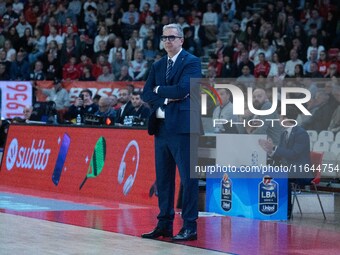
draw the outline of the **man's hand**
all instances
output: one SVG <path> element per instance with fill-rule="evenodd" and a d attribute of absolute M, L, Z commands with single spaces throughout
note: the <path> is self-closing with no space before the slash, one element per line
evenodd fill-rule
<path fill-rule="evenodd" d="M 77 107 L 82 107 L 84 105 L 84 101 L 80 98 L 78 98 L 80 97 L 76 98 L 74 105 Z"/>
<path fill-rule="evenodd" d="M 272 154 L 273 152 L 274 144 L 273 146 L 273 141 L 269 138 L 268 140 L 264 139 L 259 139 L 259 144 L 268 154 Z"/>

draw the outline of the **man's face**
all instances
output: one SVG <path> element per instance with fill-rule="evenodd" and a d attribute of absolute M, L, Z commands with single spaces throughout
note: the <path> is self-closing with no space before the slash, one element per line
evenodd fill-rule
<path fill-rule="evenodd" d="M 168 28 L 170 29 L 166 29 L 163 33 L 163 36 L 175 36 L 176 38 L 172 41 L 171 41 L 168 39 L 164 42 L 163 43 L 166 51 L 171 57 L 177 54 L 180 50 L 183 44 L 184 40 L 183 38 L 177 38 L 179 35 L 176 29 L 172 28 Z"/>
<path fill-rule="evenodd" d="M 220 89 L 217 91 L 220 97 L 222 102 L 222 106 L 226 105 L 229 101 L 230 96 L 226 91 L 225 89 Z"/>
<path fill-rule="evenodd" d="M 266 96 L 265 91 L 261 90 L 255 90 L 253 93 L 253 105 L 256 109 L 260 109 L 264 103 L 266 99 Z"/>
<path fill-rule="evenodd" d="M 107 112 L 109 110 L 110 106 L 106 100 L 102 100 L 100 99 L 98 103 L 99 111 L 102 112 Z"/>
<path fill-rule="evenodd" d="M 128 90 L 124 89 L 122 89 L 120 90 L 118 95 L 119 99 L 118 99 L 120 103 L 125 104 L 130 100 L 130 96 Z"/>
<path fill-rule="evenodd" d="M 32 108 L 28 107 L 25 107 L 23 111 L 24 119 L 28 120 L 30 117 L 32 113 Z"/>
<path fill-rule="evenodd" d="M 87 105 L 92 103 L 92 99 L 89 93 L 87 92 L 82 92 L 81 94 L 83 95 L 84 99 L 84 104 Z"/>
<path fill-rule="evenodd" d="M 141 106 L 142 105 L 142 101 L 140 97 L 140 95 L 132 95 L 131 100 L 131 104 L 132 102 L 133 107 L 137 108 Z"/>

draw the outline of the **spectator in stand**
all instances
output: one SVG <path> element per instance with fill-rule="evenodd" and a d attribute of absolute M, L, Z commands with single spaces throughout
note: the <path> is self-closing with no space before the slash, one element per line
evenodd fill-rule
<path fill-rule="evenodd" d="M 142 48 L 138 48 L 136 42 L 137 41 L 133 38 L 130 38 L 128 41 L 128 49 L 126 51 L 126 61 L 129 62 L 130 62 L 136 59 L 137 53 L 140 51 L 142 51 Z"/>
<path fill-rule="evenodd" d="M 66 17 L 65 22 L 61 28 L 61 33 L 64 34 L 62 35 L 67 34 L 68 28 L 71 27 L 73 32 L 77 34 L 78 34 L 78 27 L 76 23 L 69 17 Z"/>
<path fill-rule="evenodd" d="M 286 73 L 284 71 L 285 67 L 284 64 L 280 63 L 277 66 L 278 69 L 278 73 L 276 75 L 272 76 L 274 84 L 276 84 L 281 85 L 283 81 L 284 81 L 286 77 Z"/>
<path fill-rule="evenodd" d="M 70 106 L 70 102 L 69 95 L 66 89 L 63 88 L 61 80 L 57 79 L 55 79 L 53 83 L 54 87 L 50 89 L 41 89 L 42 93 L 47 96 L 47 101 L 52 101 L 56 103 L 56 107 L 57 111 L 63 113 L 60 116 L 65 113 L 69 106 Z"/>
<path fill-rule="evenodd" d="M 30 28 L 26 28 L 23 36 L 18 38 L 20 47 L 19 49 L 23 49 L 26 52 L 31 52 L 33 48 L 33 45 L 28 43 L 30 42 L 28 41 L 32 40 L 32 32 Z M 30 64 L 32 64 L 31 62 Z"/>
<path fill-rule="evenodd" d="M 148 63 L 150 67 L 150 63 L 153 63 L 155 58 L 157 54 L 157 50 L 153 47 L 153 44 L 151 40 L 147 40 L 146 47 L 147 48 L 143 49 L 143 53 L 145 57 L 145 59 Z"/>
<path fill-rule="evenodd" d="M 217 62 L 222 63 L 223 63 L 223 56 L 225 52 L 225 46 L 222 40 L 218 39 L 216 42 L 216 46 L 214 50 L 214 52 L 217 56 Z"/>
<path fill-rule="evenodd" d="M 231 60 L 230 56 L 226 55 L 223 58 L 224 61 L 223 64 L 221 75 L 222 78 L 230 78 L 235 77 L 236 70 L 235 66 L 231 61 Z"/>
<path fill-rule="evenodd" d="M 28 61 L 25 60 L 24 52 L 19 51 L 16 55 L 16 59 L 11 65 L 10 72 L 11 80 L 20 81 L 24 81 L 29 80 L 30 74 L 30 69 Z"/>
<path fill-rule="evenodd" d="M 91 66 L 91 70 L 93 66 L 91 59 L 85 54 L 82 54 L 80 58 L 80 62 L 77 66 L 77 69 L 82 73 L 84 67 L 87 66 Z"/>
<path fill-rule="evenodd" d="M 42 58 L 44 68 L 45 78 L 47 80 L 53 80 L 56 78 L 60 78 L 61 76 L 61 69 L 59 61 L 57 60 L 51 52 L 50 52 Z"/>
<path fill-rule="evenodd" d="M 102 74 L 98 76 L 97 81 L 102 82 L 111 82 L 115 80 L 115 76 L 110 72 L 109 66 L 103 66 L 103 70 L 102 68 L 103 73 Z"/>
<path fill-rule="evenodd" d="M 57 58 L 59 65 L 60 63 L 60 59 L 61 53 L 59 49 L 58 48 L 57 42 L 54 40 L 53 40 L 48 43 L 46 48 L 45 55 L 51 53 L 56 60 Z"/>
<path fill-rule="evenodd" d="M 0 49 L 0 63 L 6 66 L 6 73 L 7 71 L 10 76 L 10 74 L 12 62 L 11 62 L 6 59 L 6 53 L 5 51 Z"/>
<path fill-rule="evenodd" d="M 215 69 L 216 73 L 216 78 L 221 77 L 222 69 L 223 66 L 222 63 L 218 62 L 218 58 L 216 54 L 215 53 L 211 53 L 209 56 L 209 60 L 208 67 L 213 67 Z"/>
<path fill-rule="evenodd" d="M 97 14 L 100 20 L 101 19 L 102 19 L 106 17 L 106 13 L 108 12 L 109 8 L 109 3 L 105 0 L 98 0 L 97 5 Z"/>
<path fill-rule="evenodd" d="M 20 38 L 21 37 L 25 34 L 24 33 L 26 28 L 28 28 L 33 32 L 32 26 L 26 21 L 24 14 L 21 14 L 19 18 L 19 22 L 16 26 L 16 29 Z"/>
<path fill-rule="evenodd" d="M 135 30 L 133 30 L 130 38 L 131 40 L 131 38 L 135 40 L 136 42 L 136 47 L 142 49 L 144 48 L 144 39 L 139 36 L 139 32 L 136 28 Z"/>
<path fill-rule="evenodd" d="M 310 51 L 310 54 L 308 58 L 308 61 L 304 63 L 303 67 L 304 71 L 304 74 L 307 74 L 311 72 L 311 63 L 317 62 L 317 50 L 314 50 Z"/>
<path fill-rule="evenodd" d="M 137 20 L 136 22 L 134 15 L 131 15 L 129 18 L 129 23 L 122 23 L 122 32 L 124 40 L 126 41 L 131 37 L 134 30 L 139 30 L 139 24 Z"/>
<path fill-rule="evenodd" d="M 317 62 L 312 62 L 310 65 L 310 72 L 308 73 L 306 73 L 306 77 L 315 78 L 323 78 L 323 77 L 318 71 L 318 66 Z"/>
<path fill-rule="evenodd" d="M 4 27 L 5 35 L 5 39 L 3 43 L 2 42 L 2 47 L 4 47 L 4 42 L 7 40 L 11 40 L 9 41 L 13 42 L 13 48 L 17 51 L 21 49 L 23 45 L 21 44 L 20 39 L 14 26 L 11 27 L 9 29 L 7 33 Z"/>
<path fill-rule="evenodd" d="M 19 15 L 15 12 L 13 10 L 12 3 L 8 2 L 6 5 L 6 12 L 3 14 L 4 18 L 7 14 L 8 16 L 11 24 L 15 24 L 19 19 Z"/>
<path fill-rule="evenodd" d="M 278 76 L 278 66 L 280 63 L 280 58 L 278 53 L 274 52 L 272 57 L 272 61 L 270 63 L 270 70 L 268 76 L 269 77 L 273 77 Z"/>
<path fill-rule="evenodd" d="M 208 41 L 211 43 L 215 42 L 217 40 L 218 26 L 218 14 L 214 10 L 212 3 L 207 3 L 206 8 L 206 12 L 204 12 L 202 22 L 202 24 L 205 28 L 206 36 Z"/>
<path fill-rule="evenodd" d="M 56 17 L 57 23 L 62 25 L 66 24 L 66 20 L 67 18 L 71 19 L 72 23 L 74 23 L 78 20 L 76 20 L 76 15 L 71 11 L 73 10 L 68 9 L 68 3 L 66 2 L 60 2 L 56 11 L 55 13 L 54 11 L 54 16 Z"/>
<path fill-rule="evenodd" d="M 232 40 L 232 46 L 236 47 L 239 42 L 244 42 L 246 38 L 246 33 L 240 29 L 240 24 L 238 22 L 234 22 L 234 25 L 233 23 L 232 28 L 233 36 L 231 42 Z"/>
<path fill-rule="evenodd" d="M 83 89 L 80 93 L 79 97 L 77 97 L 73 105 L 70 106 L 68 110 L 65 114 L 65 119 L 70 120 L 74 122 L 78 115 L 80 115 L 83 122 L 84 118 L 84 114 L 93 114 L 97 112 L 98 111 L 98 107 L 97 105 L 93 103 L 92 96 L 93 96 L 91 90 L 87 89 Z"/>
<path fill-rule="evenodd" d="M 339 78 L 340 76 L 340 72 L 339 74 L 337 64 L 333 63 L 332 62 L 329 66 L 329 68 L 327 70 L 327 75 L 326 73 L 325 78 Z"/>
<path fill-rule="evenodd" d="M 40 81 L 45 80 L 45 75 L 43 71 L 43 63 L 39 60 L 37 61 L 36 61 L 34 65 L 34 69 L 32 71 L 29 76 L 30 76 L 30 80 L 35 81 Z"/>
<path fill-rule="evenodd" d="M 244 64 L 242 68 L 242 75 L 239 76 L 236 80 L 236 82 L 242 84 L 246 87 L 254 87 L 255 83 L 255 78 L 250 72 L 250 66 L 248 64 Z"/>
<path fill-rule="evenodd" d="M 142 12 L 143 10 L 143 6 L 144 8 L 145 3 L 148 3 L 150 7 L 149 8 L 152 13 L 155 11 L 155 7 L 158 5 L 156 0 L 140 0 L 139 11 Z"/>
<path fill-rule="evenodd" d="M 147 121 L 145 121 L 149 118 L 150 110 L 144 102 L 142 101 L 140 92 L 133 92 L 131 97 L 131 101 L 133 108 L 130 114 L 144 120 L 144 124 L 146 125 Z"/>
<path fill-rule="evenodd" d="M 4 50 L 6 53 L 6 60 L 10 61 L 11 62 L 15 60 L 16 54 L 16 50 L 13 48 L 12 43 L 10 40 L 5 40 L 4 45 L 5 46 L 1 49 Z"/>
<path fill-rule="evenodd" d="M 256 65 L 254 70 L 254 74 L 255 78 L 259 78 L 260 76 L 267 77 L 269 73 L 270 69 L 270 65 L 268 61 L 266 61 L 265 56 L 265 54 L 261 52 L 259 55 L 259 64 Z"/>
<path fill-rule="evenodd" d="M 169 22 L 172 23 L 176 23 L 179 16 L 183 16 L 184 15 L 184 11 L 181 9 L 179 4 L 178 3 L 174 3 L 172 6 L 172 7 L 167 13 L 168 18 L 169 16 Z"/>
<path fill-rule="evenodd" d="M 299 64 L 303 65 L 303 63 L 300 59 L 296 58 L 299 56 L 298 55 L 295 49 L 292 49 L 290 52 L 290 60 L 286 62 L 285 69 L 285 73 L 289 76 L 294 76 L 295 72 L 295 67 L 298 63 Z"/>
<path fill-rule="evenodd" d="M 81 77 L 80 75 L 79 81 L 95 81 L 97 80 L 93 77 L 91 71 L 92 73 L 92 66 L 90 65 L 85 65 L 82 70 Z"/>
<path fill-rule="evenodd" d="M 32 106 L 25 106 L 23 111 L 24 119 L 25 121 L 30 120 L 31 114 L 32 116 L 33 108 Z"/>
<path fill-rule="evenodd" d="M 110 49 L 108 60 L 108 61 L 110 64 L 114 63 L 115 59 L 115 53 L 117 52 L 121 52 L 122 54 L 122 59 L 125 60 L 126 58 L 126 49 L 121 45 L 123 45 L 122 38 L 120 37 L 116 37 L 114 41 L 114 47 Z"/>
<path fill-rule="evenodd" d="M 324 77 L 326 76 L 328 68 L 329 68 L 329 62 L 327 60 L 327 56 L 325 51 L 321 51 L 319 55 L 319 59 L 317 63 L 318 65 L 318 72 Z"/>
<path fill-rule="evenodd" d="M 146 60 L 144 58 L 143 52 L 139 51 L 136 55 L 136 59 L 130 62 L 129 70 L 129 74 L 132 78 L 134 81 L 138 81 L 145 80 L 145 75 L 147 71 L 147 68 L 148 64 Z"/>
<path fill-rule="evenodd" d="M 108 33 L 114 33 L 117 37 L 121 37 L 121 39 L 123 35 L 122 34 L 121 22 L 122 12 L 117 8 L 119 8 L 116 4 L 115 6 L 111 6 L 111 7 L 108 12 L 106 17 L 106 21 L 110 21 L 105 25 L 107 25 Z"/>
<path fill-rule="evenodd" d="M 133 80 L 131 76 L 129 74 L 129 67 L 124 65 L 121 67 L 120 74 L 116 80 L 117 81 L 131 81 Z"/>
<path fill-rule="evenodd" d="M 141 10 L 139 17 L 139 22 L 140 24 L 145 23 L 146 18 L 148 17 L 152 17 L 152 12 L 150 8 L 150 3 L 146 2 L 145 2 L 142 8 L 142 12 Z"/>
<path fill-rule="evenodd" d="M 120 75 L 122 65 L 123 66 L 128 66 L 128 65 L 127 61 L 123 60 L 122 56 L 122 52 L 119 51 L 115 53 L 115 60 L 112 64 L 112 72 L 114 76 L 117 79 Z"/>
<path fill-rule="evenodd" d="M 250 59 L 247 51 L 243 51 L 241 55 L 241 61 L 236 67 L 236 75 L 237 77 L 241 75 L 242 75 L 242 70 L 244 65 L 247 65 L 250 70 L 250 74 L 253 74 L 254 72 L 254 68 L 255 68 L 254 64 Z M 234 61 L 233 63 L 235 63 Z"/>
<path fill-rule="evenodd" d="M 260 52 L 260 47 L 257 41 L 255 39 L 253 42 L 252 40 L 251 50 L 250 48 L 249 55 L 249 59 L 255 64 L 253 65 L 257 65 L 259 62 L 258 55 L 261 51 Z"/>
<path fill-rule="evenodd" d="M 130 98 L 131 100 L 131 94 L 128 89 L 124 88 L 122 89 L 120 89 L 118 96 L 118 102 L 120 103 L 120 107 L 117 112 L 116 121 L 116 123 L 123 124 L 124 124 L 124 120 L 125 116 L 130 116 L 133 109 L 133 108 Z"/>
<path fill-rule="evenodd" d="M 23 12 L 24 8 L 24 4 L 21 2 L 19 1 L 21 0 L 13 0 L 13 1 L 12 5 L 13 11 L 19 15 Z"/>
<path fill-rule="evenodd" d="M 32 25 L 33 28 L 38 28 L 38 26 L 40 26 L 39 21 L 41 18 L 41 14 L 42 14 L 40 10 L 39 4 L 34 2 L 28 3 L 28 6 L 25 7 L 25 9 L 24 14 L 28 23 Z"/>
<path fill-rule="evenodd" d="M 2 63 L 0 63 L 0 80 L 2 81 L 6 81 L 10 80 L 10 77 L 9 72 L 6 71 L 6 65 Z"/>
<path fill-rule="evenodd" d="M 99 42 L 101 41 L 105 41 L 107 44 L 108 38 L 109 40 L 109 35 L 107 33 L 106 27 L 104 26 L 102 26 L 98 28 L 98 32 L 99 31 L 94 40 L 94 42 L 93 49 L 95 53 L 99 51 L 100 50 L 99 46 Z"/>
<path fill-rule="evenodd" d="M 52 40 L 56 41 L 59 51 L 62 48 L 63 44 L 63 40 L 62 36 L 60 36 L 57 32 L 57 28 L 54 26 L 50 26 L 49 28 L 50 32 L 48 36 L 47 35 L 47 39 L 46 41 L 48 45 Z"/>
<path fill-rule="evenodd" d="M 319 16 L 319 14 L 317 10 L 315 9 L 313 10 L 312 10 L 311 14 L 304 27 L 304 29 L 306 32 L 307 34 L 310 29 L 310 25 L 315 24 L 317 29 L 317 30 L 321 30 L 323 23 L 323 18 Z"/>
<path fill-rule="evenodd" d="M 134 17 L 134 21 L 136 24 L 139 20 L 139 15 L 138 10 L 137 12 L 135 6 L 132 2 L 130 5 L 129 3 L 128 11 L 124 12 L 122 17 L 121 21 L 124 25 L 129 24 L 130 24 L 131 21 L 130 20 L 131 17 Z"/>
<path fill-rule="evenodd" d="M 112 118 L 112 120 L 115 120 L 117 115 L 117 113 L 113 108 L 112 106 L 113 102 L 111 97 L 105 96 L 101 96 L 98 102 L 98 111 L 94 113 L 97 116 L 107 118 Z"/>
<path fill-rule="evenodd" d="M 41 29 L 35 28 L 33 37 L 30 38 L 28 42 L 28 45 L 32 45 L 33 50 L 29 53 L 28 57 L 30 65 L 31 64 L 35 62 L 35 61 L 43 55 L 46 49 L 46 37 L 42 35 Z"/>
<path fill-rule="evenodd" d="M 51 15 L 49 17 L 48 14 L 46 18 L 48 21 L 46 22 L 45 20 L 43 29 L 43 33 L 46 37 L 51 34 L 52 27 L 56 28 L 57 32 L 61 31 L 60 30 L 60 27 L 55 18 L 53 14 L 54 12 L 55 11 L 51 11 Z M 51 3 L 49 11 L 50 10 L 53 5 Z"/>
<path fill-rule="evenodd" d="M 154 21 L 152 17 L 153 16 L 147 16 L 145 20 L 145 23 L 142 24 L 139 30 L 139 34 L 140 38 L 144 39 L 147 35 L 147 31 L 151 29 L 152 30 L 156 29 L 155 28 Z"/>
<path fill-rule="evenodd" d="M 194 21 L 190 28 L 191 28 L 193 34 L 193 38 L 195 42 L 197 50 L 197 55 L 200 56 L 204 55 L 204 51 L 203 47 L 204 47 L 208 44 L 205 32 L 205 30 L 204 26 L 201 25 L 201 17 L 197 16 L 194 19 Z"/>
<path fill-rule="evenodd" d="M 77 17 L 79 17 L 81 13 L 82 3 L 80 0 L 71 0 L 70 2 L 69 0 L 68 10 L 72 11 L 76 16 Z"/>
<path fill-rule="evenodd" d="M 160 39 L 155 36 L 155 32 L 153 30 L 149 30 L 147 35 L 144 39 L 143 44 L 144 45 L 143 48 L 146 48 L 146 44 L 147 40 L 151 40 L 153 42 L 153 46 L 157 49 L 159 49 L 163 50 L 164 49 L 159 46 L 163 44 L 160 44 Z"/>
<path fill-rule="evenodd" d="M 102 68 L 103 70 L 103 66 L 108 66 L 110 70 L 111 69 L 111 65 L 110 64 L 107 60 L 107 57 L 104 55 L 100 55 L 97 57 L 97 61 L 96 64 L 93 65 L 92 74 L 95 79 L 96 79 L 103 73 Z"/>
<path fill-rule="evenodd" d="M 85 12 L 84 18 L 84 22 L 86 27 L 87 33 L 91 38 L 94 38 L 96 34 L 97 28 L 96 29 L 97 23 L 96 7 L 95 9 L 92 5 L 88 6 Z"/>
<path fill-rule="evenodd" d="M 186 28 L 189 28 L 190 27 L 186 20 L 187 19 L 183 16 L 179 16 L 177 20 L 177 24 L 182 28 L 182 30 Z"/>
<path fill-rule="evenodd" d="M 61 65 L 65 65 L 69 61 L 71 57 L 75 57 L 78 62 L 80 54 L 79 48 L 75 45 L 75 41 L 71 38 L 66 38 L 65 42 L 62 47 L 61 52 Z"/>
<path fill-rule="evenodd" d="M 271 61 L 273 59 L 271 59 L 274 52 L 272 45 L 270 45 L 270 43 L 269 39 L 265 38 L 264 37 L 261 41 L 261 46 L 259 50 L 259 52 L 260 52 L 264 53 L 265 57 L 265 58 L 267 61 Z"/>
<path fill-rule="evenodd" d="M 78 80 L 80 76 L 80 73 L 77 67 L 77 62 L 76 57 L 72 56 L 71 58 L 70 56 L 69 62 L 64 65 L 62 71 L 63 80 L 67 81 Z"/>
<path fill-rule="evenodd" d="M 305 77 L 303 67 L 301 64 L 297 64 L 296 66 L 295 64 L 294 72 L 293 76 L 291 76 L 289 77 L 296 78 L 301 78 Z"/>
<path fill-rule="evenodd" d="M 323 45 L 319 45 L 318 42 L 317 36 L 311 36 L 310 41 L 310 45 L 307 50 L 307 60 L 310 55 L 310 54 L 312 51 L 316 51 L 317 53 L 317 60 L 319 56 L 321 52 L 321 51 L 325 51 L 325 49 Z"/>

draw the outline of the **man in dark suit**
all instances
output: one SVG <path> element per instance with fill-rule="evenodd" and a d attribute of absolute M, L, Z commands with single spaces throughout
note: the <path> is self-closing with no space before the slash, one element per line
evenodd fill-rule
<path fill-rule="evenodd" d="M 276 147 L 271 140 L 260 139 L 259 143 L 264 150 L 274 159 L 276 164 L 280 164 L 288 166 L 296 166 L 296 172 L 293 171 L 294 167 L 291 167 L 291 173 L 288 173 L 288 210 L 287 215 L 289 220 L 292 211 L 291 194 L 291 189 L 292 183 L 300 185 L 305 185 L 310 184 L 313 177 L 313 171 L 301 172 L 299 166 L 311 165 L 310 156 L 310 143 L 309 136 L 306 130 L 296 124 L 295 121 L 299 113 L 296 107 L 292 105 L 288 105 L 286 111 L 286 115 L 281 117 L 281 121 L 285 120 L 283 125 L 291 127 L 284 127 L 285 129 L 281 135 L 279 144 Z"/>
<path fill-rule="evenodd" d="M 121 90 L 120 88 L 118 100 L 121 105 L 120 107 L 117 111 L 116 119 L 115 122 L 119 124 L 124 124 L 124 120 L 125 116 L 130 116 L 134 108 L 132 105 L 130 98 L 131 98 L 131 94 L 127 88 L 122 88 Z"/>
<path fill-rule="evenodd" d="M 155 229 L 148 233 L 142 234 L 143 238 L 155 239 L 161 236 L 166 237 L 172 237 L 173 241 L 197 240 L 198 196 L 198 179 L 190 178 L 190 167 L 197 163 L 197 155 L 190 150 L 198 147 L 198 135 L 201 129 L 199 114 L 199 87 L 192 78 L 201 78 L 201 64 L 200 59 L 183 50 L 182 46 L 184 41 L 182 28 L 176 24 L 170 24 L 163 27 L 163 34 L 160 38 L 164 45 L 167 55 L 152 65 L 150 72 L 143 91 L 143 100 L 151 106 L 148 128 L 148 133 L 155 136 L 156 183 L 158 191 L 158 201 L 160 212 L 158 216 L 158 223 Z M 174 203 L 176 165 L 177 165 L 183 187 L 182 200 L 182 212 L 183 226 L 179 233 L 173 237 Z"/>

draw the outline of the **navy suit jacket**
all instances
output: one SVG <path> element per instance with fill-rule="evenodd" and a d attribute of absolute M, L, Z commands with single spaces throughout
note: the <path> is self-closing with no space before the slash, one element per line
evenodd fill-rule
<path fill-rule="evenodd" d="M 192 78 L 201 78 L 201 60 L 184 50 L 182 50 L 175 62 L 171 72 L 168 84 L 166 82 L 167 55 L 152 65 L 148 78 L 144 87 L 142 96 L 143 100 L 149 104 L 151 108 L 150 116 L 148 126 L 148 131 L 150 135 L 157 134 L 158 128 L 158 121 L 156 117 L 156 111 L 159 107 L 163 107 L 165 112 L 165 125 L 167 130 L 175 134 L 192 133 L 200 133 L 201 129 L 200 115 L 200 92 L 199 79 L 195 79 L 195 82 L 189 80 Z M 178 99 L 178 101 L 168 103 L 167 105 L 163 105 L 166 98 L 171 99 Z M 152 90 L 159 85 L 157 94 Z"/>
<path fill-rule="evenodd" d="M 310 157 L 310 142 L 308 133 L 303 128 L 299 126 L 293 127 L 288 139 L 287 145 L 285 147 L 283 141 L 283 135 L 281 135 L 280 143 L 275 152 L 273 156 L 275 160 L 284 160 L 286 165 L 290 166 L 291 165 L 296 165 L 297 172 L 301 170 L 298 168 L 301 164 L 303 170 L 303 166 L 307 164 L 309 165 L 311 164 Z M 303 175 L 301 172 L 301 177 L 309 178 L 313 178 L 313 173 L 311 172 Z M 291 176 L 294 174 L 290 172 Z"/>

